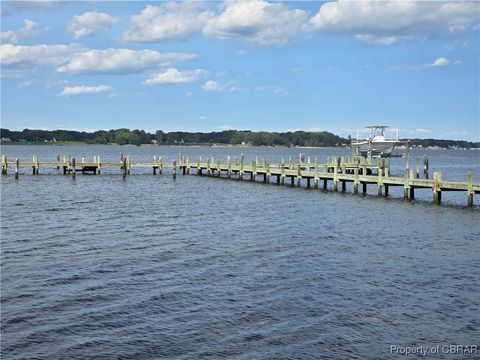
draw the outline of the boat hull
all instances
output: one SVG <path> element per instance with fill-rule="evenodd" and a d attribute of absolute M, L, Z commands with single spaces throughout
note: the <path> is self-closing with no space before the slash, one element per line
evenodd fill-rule
<path fill-rule="evenodd" d="M 389 157 L 395 147 L 399 142 L 395 141 L 390 141 L 386 140 L 386 141 L 375 142 L 371 142 L 367 141 L 353 143 L 353 147 L 355 148 L 358 155 L 368 156 L 370 145 L 371 147 L 371 156 L 378 157 L 378 156 L 383 157 Z"/>

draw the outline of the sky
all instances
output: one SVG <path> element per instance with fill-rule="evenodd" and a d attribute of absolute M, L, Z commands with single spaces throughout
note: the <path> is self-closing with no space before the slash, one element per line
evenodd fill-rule
<path fill-rule="evenodd" d="M 430 138 L 480 141 L 480 2 L 446 1 L 343 1 L 331 2 L 309 1 L 294 2 L 238 1 L 189 2 L 133 1 L 1 1 L 1 126 L 10 130 L 37 129 L 105 130 L 120 128 L 172 131 L 220 131 L 229 129 L 263 131 L 330 131 L 338 135 L 356 137 L 357 130 L 369 125 L 380 124 L 398 128 L 401 138 Z"/>

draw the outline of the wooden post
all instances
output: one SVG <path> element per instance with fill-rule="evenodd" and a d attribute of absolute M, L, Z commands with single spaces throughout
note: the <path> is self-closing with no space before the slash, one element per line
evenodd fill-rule
<path fill-rule="evenodd" d="M 74 158 L 72 158 L 72 179 L 75 179 L 76 177 L 76 159 Z"/>
<path fill-rule="evenodd" d="M 362 193 L 365 195 L 367 192 L 367 182 L 363 182 L 362 185 Z"/>
<path fill-rule="evenodd" d="M 157 167 L 155 165 L 157 162 L 156 156 L 153 156 L 153 165 L 152 167 L 153 171 L 153 175 L 157 175 L 156 174 Z"/>
<path fill-rule="evenodd" d="M 390 185 L 386 184 L 384 186 L 384 196 L 387 197 L 389 196 L 389 186 Z"/>
<path fill-rule="evenodd" d="M 319 158 L 315 157 L 315 165 L 314 172 L 315 170 L 314 179 L 314 189 L 318 189 L 319 176 L 318 171 L 318 159 Z"/>
<path fill-rule="evenodd" d="M 354 194 L 358 194 L 359 180 L 359 169 L 360 168 L 356 167 L 354 169 Z"/>
<path fill-rule="evenodd" d="M 228 156 L 228 170 L 227 172 L 228 178 L 231 178 L 232 170 L 231 158 L 232 157 Z"/>
<path fill-rule="evenodd" d="M 440 204 L 441 202 L 441 172 L 439 171 L 435 172 L 434 171 L 433 191 L 433 200 L 435 204 Z"/>
<path fill-rule="evenodd" d="M 7 170 L 8 166 L 7 157 L 8 156 L 4 155 L 2 157 L 2 169 L 1 174 L 3 175 L 7 175 Z"/>
<path fill-rule="evenodd" d="M 410 182 L 409 175 L 409 171 L 407 167 L 404 171 L 404 200 L 408 200 L 409 196 Z"/>
<path fill-rule="evenodd" d="M 200 163 L 200 156 L 197 161 L 197 175 L 201 175 L 202 173 L 202 171 Z"/>
<path fill-rule="evenodd" d="M 19 176 L 19 160 L 20 159 L 16 158 L 15 163 L 15 180 L 18 180 Z"/>
<path fill-rule="evenodd" d="M 186 160 L 186 173 L 188 174 L 190 173 L 190 169 L 189 158 L 187 155 Z"/>
<path fill-rule="evenodd" d="M 473 191 L 473 172 L 471 171 L 469 171 L 467 177 L 468 188 L 467 193 L 467 205 L 468 207 L 472 207 L 473 205 L 474 189 Z"/>
<path fill-rule="evenodd" d="M 60 168 L 60 163 L 59 165 L 60 161 L 60 155 L 58 152 L 56 155 L 56 160 L 57 164 L 56 169 L 59 170 Z"/>
<path fill-rule="evenodd" d="M 416 178 L 419 179 L 420 177 L 420 170 L 419 159 L 417 156 L 416 161 Z"/>
<path fill-rule="evenodd" d="M 385 169 L 385 177 L 389 177 L 390 175 L 390 158 L 388 158 L 386 162 Z M 387 185 L 385 188 L 385 193 L 386 191 L 385 195 L 387 195 Z"/>
<path fill-rule="evenodd" d="M 240 168 L 239 173 L 239 179 L 242 180 L 244 179 L 244 154 L 241 154 Z"/>
<path fill-rule="evenodd" d="M 177 161 L 175 160 L 173 160 L 173 165 L 172 163 L 173 171 L 173 179 L 176 179 L 177 167 Z"/>
<path fill-rule="evenodd" d="M 210 165 L 210 158 L 207 158 L 207 166 L 206 164 L 207 170 L 207 176 L 210 176 L 211 172 Z"/>
<path fill-rule="evenodd" d="M 327 189 L 328 181 L 326 178 L 323 180 L 323 189 L 326 190 Z"/>
<path fill-rule="evenodd" d="M 412 201 L 415 197 L 415 195 L 414 192 L 415 194 L 414 186 L 410 186 L 410 198 Z M 413 169 L 410 169 L 409 177 L 412 182 L 414 178 L 414 174 Z"/>
<path fill-rule="evenodd" d="M 338 190 L 338 161 L 336 160 L 334 164 L 334 172 L 333 185 L 333 189 L 336 193 Z"/>
<path fill-rule="evenodd" d="M 429 178 L 429 160 L 427 156 L 425 154 L 424 159 L 424 178 L 427 179 Z"/>
<path fill-rule="evenodd" d="M 265 177 L 265 181 L 266 183 L 270 183 L 270 175 L 271 177 L 270 164 L 266 162 L 265 163 L 266 170 Z"/>
<path fill-rule="evenodd" d="M 163 160 L 162 156 L 159 156 L 159 161 L 158 174 L 161 175 L 163 171 Z"/>
<path fill-rule="evenodd" d="M 281 185 L 285 185 L 285 165 L 284 160 L 282 157 L 281 172 L 280 179 L 280 183 Z"/>
<path fill-rule="evenodd" d="M 101 162 L 99 154 L 97 157 L 97 172 L 99 176 L 101 173 Z"/>
<path fill-rule="evenodd" d="M 342 192 L 345 192 L 346 190 L 346 180 L 341 180 L 342 190 Z"/>
<path fill-rule="evenodd" d="M 383 185 L 382 174 L 381 164 L 380 160 L 378 160 L 377 167 L 377 188 L 378 196 L 382 197 L 382 189 Z"/>
<path fill-rule="evenodd" d="M 122 159 L 123 165 L 122 163 L 123 176 L 123 180 L 126 180 L 127 172 L 127 160 L 126 156 L 123 156 L 122 154 Z"/>
<path fill-rule="evenodd" d="M 297 187 L 300 187 L 301 185 L 302 175 L 301 170 L 301 166 L 302 168 L 301 164 L 299 164 L 297 174 Z"/>
<path fill-rule="evenodd" d="M 255 181 L 256 179 L 257 172 L 256 171 L 256 164 L 257 162 L 253 160 L 252 161 L 252 166 L 251 181 Z"/>
<path fill-rule="evenodd" d="M 128 163 L 127 167 L 128 175 L 132 174 L 131 173 L 131 166 L 130 157 L 128 154 L 127 159 L 127 163 Z"/>
<path fill-rule="evenodd" d="M 220 177 L 221 174 L 220 161 L 218 158 L 217 163 L 217 177 Z"/>

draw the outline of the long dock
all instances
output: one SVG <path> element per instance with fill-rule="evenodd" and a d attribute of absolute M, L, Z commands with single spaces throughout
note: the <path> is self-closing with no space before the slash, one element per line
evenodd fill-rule
<path fill-rule="evenodd" d="M 71 175 L 74 179 L 77 173 L 88 174 L 101 174 L 102 169 L 107 168 L 118 169 L 125 179 L 136 168 L 151 168 L 154 175 L 163 174 L 166 169 L 176 179 L 178 169 L 183 175 L 192 173 L 196 175 L 255 181 L 284 185 L 312 187 L 317 190 L 321 184 L 322 188 L 326 189 L 329 182 L 333 184 L 333 191 L 346 191 L 346 183 L 353 183 L 353 193 L 358 194 L 361 186 L 361 193 L 366 194 L 368 185 L 376 186 L 378 196 L 388 196 L 390 187 L 403 187 L 403 199 L 414 199 L 416 189 L 428 189 L 432 191 L 434 204 L 441 204 L 442 192 L 455 191 L 461 191 L 467 194 L 467 206 L 472 207 L 474 194 L 480 194 L 480 183 L 473 183 L 473 174 L 470 170 L 467 175 L 467 182 L 442 180 L 442 174 L 438 171 L 433 173 L 433 178 L 429 179 L 428 166 L 428 158 L 424 158 L 423 165 L 423 173 L 424 179 L 420 178 L 420 163 L 418 158 L 416 164 L 416 171 L 407 164 L 403 176 L 391 176 L 389 159 L 378 159 L 355 157 L 329 157 L 326 163 L 320 164 L 316 158 L 314 162 L 300 158 L 299 163 L 294 163 L 291 158 L 277 163 L 270 163 L 257 159 L 246 163 L 243 156 L 233 159 L 229 158 L 223 163 L 217 159 L 211 158 L 203 159 L 199 157 L 195 162 L 190 162 L 188 158 L 179 154 L 179 160 L 173 160 L 171 164 L 163 161 L 161 156 L 153 158 L 153 162 L 131 162 L 129 156 L 121 155 L 119 162 L 102 162 L 99 156 L 94 156 L 93 161 L 88 161 L 84 156 L 78 161 L 74 158 L 64 157 L 62 161 L 58 155 L 55 161 L 40 161 L 38 156 L 34 155 L 31 162 L 21 162 L 17 159 L 10 163 L 6 156 L 2 156 L 2 175 L 7 175 L 9 169 L 13 168 L 15 172 L 15 179 L 19 179 L 20 169 L 30 168 L 33 175 L 38 175 L 42 168 L 55 168 L 62 171 L 64 175 Z"/>

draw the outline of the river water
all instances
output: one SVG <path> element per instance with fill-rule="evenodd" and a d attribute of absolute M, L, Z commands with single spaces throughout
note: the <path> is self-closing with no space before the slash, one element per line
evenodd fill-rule
<path fill-rule="evenodd" d="M 392 347 L 442 346 L 456 344 L 479 345 L 480 269 L 480 210 L 478 194 L 473 208 L 467 208 L 465 193 L 445 193 L 440 206 L 433 206 L 431 190 L 417 190 L 415 201 L 402 201 L 403 190 L 391 189 L 389 198 L 377 198 L 375 188 L 366 196 L 340 193 L 194 176 L 151 176 L 151 169 L 135 170 L 125 181 L 117 170 L 103 169 L 101 176 L 62 176 L 54 169 L 33 177 L 30 169 L 23 169 L 18 181 L 11 175 L 1 177 L 1 359 L 313 359 L 363 359 L 406 358 L 392 352 Z M 91 157 L 99 154 L 103 161 L 118 160 L 120 152 L 131 155 L 131 161 L 146 161 L 159 154 L 169 163 L 181 153 L 195 159 L 200 155 L 222 158 L 244 155 L 247 162 L 259 156 L 273 162 L 290 156 L 297 161 L 300 150 L 323 163 L 328 155 L 350 155 L 347 149 L 225 148 L 205 147 L 125 147 L 103 146 L 68 147 L 3 145 L 1 154 L 28 160 L 33 153 L 46 160 L 53 160 L 56 153 Z M 479 182 L 479 151 L 413 150 L 411 166 L 417 157 L 430 156 L 430 174 L 441 169 L 443 179 L 464 180 L 469 169 Z M 441 352 L 433 358 L 471 359 L 473 355 Z M 406 159 L 393 158 L 392 173 L 401 175 Z"/>

